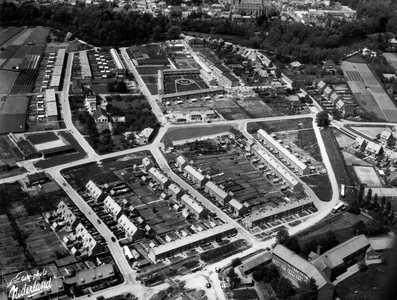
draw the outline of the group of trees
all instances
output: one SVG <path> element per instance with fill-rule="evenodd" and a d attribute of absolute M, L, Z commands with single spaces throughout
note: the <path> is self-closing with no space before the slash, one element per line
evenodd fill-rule
<path fill-rule="evenodd" d="M 121 93 L 127 93 L 128 91 L 126 84 L 124 81 L 119 81 L 115 82 L 109 82 L 107 85 L 107 91 L 110 93 L 116 93 L 114 92 Z"/>
<path fill-rule="evenodd" d="M 353 230 L 355 231 L 356 235 L 360 234 L 364 234 L 370 236 L 374 236 L 383 234 L 389 231 L 388 227 L 382 224 L 380 221 L 374 220 L 365 223 L 361 220 L 352 225 Z"/>
<path fill-rule="evenodd" d="M 105 3 L 95 6 L 85 7 L 81 5 L 71 6 L 62 4 L 43 6 L 27 3 L 17 6 L 13 3 L 4 1 L 0 6 L 0 26 L 49 26 L 65 32 L 72 32 L 77 37 L 97 46 L 111 45 L 116 46 L 126 46 L 138 43 L 157 42 L 167 39 L 174 39 L 178 38 L 182 30 L 210 34 L 234 35 L 243 38 L 241 45 L 273 51 L 277 60 L 282 61 L 297 59 L 304 63 L 317 63 L 326 59 L 338 59 L 353 49 L 362 45 L 344 46 L 345 42 L 353 37 L 364 37 L 368 34 L 379 32 L 397 32 L 397 19 L 395 11 L 395 3 L 391 3 L 390 6 L 359 2 L 357 3 L 358 18 L 350 22 L 329 17 L 325 27 L 309 25 L 295 22 L 286 22 L 266 16 L 258 17 L 257 22 L 237 23 L 225 18 L 214 18 L 202 13 L 193 13 L 179 23 L 162 15 L 155 17 L 151 14 L 144 14 L 127 10 L 120 13 L 114 12 L 112 7 Z M 384 40 L 375 40 L 372 46 L 382 48 Z"/>
<path fill-rule="evenodd" d="M 321 254 L 333 248 L 339 244 L 339 243 L 334 232 L 330 230 L 324 234 L 318 237 L 314 238 L 307 242 L 302 245 L 302 249 L 301 253 L 306 256 L 307 256 L 312 252 L 316 253 L 319 246 L 321 247 L 320 251 L 320 255 Z"/>
<path fill-rule="evenodd" d="M 94 149 L 97 149 L 99 141 L 99 136 L 100 136 L 94 119 L 93 116 L 88 113 L 89 112 L 83 111 L 85 112 L 79 112 L 77 115 L 77 120 L 85 127 L 86 133 L 89 137 L 89 141 L 91 145 Z"/>

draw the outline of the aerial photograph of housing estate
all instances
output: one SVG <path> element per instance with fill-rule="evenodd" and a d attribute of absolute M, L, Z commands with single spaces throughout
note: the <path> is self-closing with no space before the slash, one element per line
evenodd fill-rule
<path fill-rule="evenodd" d="M 285 300 L 395 300 L 397 293 L 397 21 L 397 0 L 13 0 L 0 0 L 0 300 Z"/>

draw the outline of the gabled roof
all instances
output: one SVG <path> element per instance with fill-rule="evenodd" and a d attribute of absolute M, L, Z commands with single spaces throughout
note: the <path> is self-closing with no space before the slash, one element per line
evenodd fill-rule
<path fill-rule="evenodd" d="M 389 131 L 386 130 L 382 131 L 382 132 L 380 136 L 381 139 L 389 140 L 392 135 L 393 134 Z"/>
<path fill-rule="evenodd" d="M 239 200 L 233 199 L 229 202 L 229 205 L 236 209 L 237 210 L 239 210 L 243 208 L 243 204 L 238 201 Z"/>
<path fill-rule="evenodd" d="M 328 278 L 326 277 L 324 273 L 320 271 L 317 267 L 304 259 L 289 249 L 280 244 L 278 244 L 273 251 L 273 256 L 275 255 L 291 265 L 305 274 L 309 278 L 314 278 L 319 289 L 327 284 L 332 284 Z"/>
<path fill-rule="evenodd" d="M 358 235 L 339 245 L 331 249 L 324 253 L 318 258 L 312 261 L 313 264 L 316 264 L 317 261 L 322 261 L 326 265 L 332 269 L 344 263 L 344 258 L 345 258 L 354 253 L 366 247 L 369 248 L 370 244 L 367 238 L 363 235 Z"/>
<path fill-rule="evenodd" d="M 101 107 L 97 107 L 97 108 L 94 112 L 93 116 L 96 121 L 101 117 L 102 117 L 102 116 L 107 118 L 108 116 L 107 112 L 106 111 L 106 110 Z"/>

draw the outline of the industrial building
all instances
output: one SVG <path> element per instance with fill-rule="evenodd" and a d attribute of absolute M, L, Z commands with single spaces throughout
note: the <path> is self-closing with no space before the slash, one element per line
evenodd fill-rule
<path fill-rule="evenodd" d="M 259 129 L 257 133 L 258 139 L 264 143 L 267 148 L 270 148 L 270 151 L 277 154 L 280 160 L 287 166 L 297 172 L 300 176 L 310 174 L 310 168 L 304 163 L 300 160 L 270 135 L 265 131 L 263 129 Z"/>

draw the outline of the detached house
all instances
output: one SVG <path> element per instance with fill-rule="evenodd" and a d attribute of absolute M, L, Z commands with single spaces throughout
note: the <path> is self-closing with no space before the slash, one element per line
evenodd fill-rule
<path fill-rule="evenodd" d="M 108 123 L 109 119 L 108 120 L 108 115 L 106 111 L 106 110 L 99 106 L 94 112 L 93 116 L 95 120 L 96 123 Z"/>

